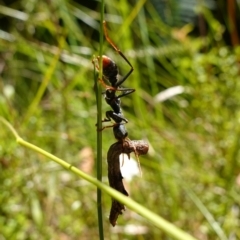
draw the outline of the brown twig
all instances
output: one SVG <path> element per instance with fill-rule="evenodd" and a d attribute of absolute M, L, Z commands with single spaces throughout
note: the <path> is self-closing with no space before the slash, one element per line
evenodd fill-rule
<path fill-rule="evenodd" d="M 124 140 L 123 142 L 119 141 L 111 145 L 108 151 L 107 159 L 108 163 L 108 173 L 109 183 L 111 187 L 125 195 L 128 196 L 128 194 L 124 187 L 122 180 L 123 178 L 120 169 L 120 165 L 119 158 L 120 154 L 124 153 L 128 155 L 130 159 L 130 153 L 134 152 L 137 156 L 147 154 L 149 146 L 148 145 L 145 141 L 141 140 Z M 120 213 L 121 214 L 124 209 L 125 211 L 125 206 L 121 203 L 117 201 L 114 199 L 112 199 L 112 205 L 109 218 L 110 223 L 115 227 L 117 219 Z"/>

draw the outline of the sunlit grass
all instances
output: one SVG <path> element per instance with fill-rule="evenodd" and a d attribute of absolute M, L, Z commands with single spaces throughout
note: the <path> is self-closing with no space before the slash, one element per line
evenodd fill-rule
<path fill-rule="evenodd" d="M 139 1 L 135 6 L 129 3 L 117 4 L 113 1 L 106 1 L 109 34 L 118 47 L 124 52 L 134 67 L 134 72 L 124 84 L 125 87 L 135 88 L 136 92 L 122 99 L 123 111 L 129 122 L 126 126 L 131 139 L 147 139 L 151 147 L 148 156 L 140 157 L 143 173 L 142 178 L 136 177 L 127 184 L 132 198 L 141 204 L 199 239 L 224 239 L 231 234 L 239 239 L 239 162 L 239 109 L 240 105 L 239 64 L 239 49 L 228 48 L 222 39 L 223 28 L 209 12 L 205 11 L 207 23 L 211 30 L 204 40 L 194 36 L 189 25 L 182 28 L 174 28 L 166 25 L 149 1 Z M 87 146 L 96 155 L 96 129 L 97 115 L 94 88 L 92 59 L 93 54 L 98 55 L 98 32 L 100 16 L 99 10 L 93 11 L 71 2 L 61 1 L 48 4 L 44 1 L 30 2 L 20 1 L 21 6 L 9 6 L 8 10 L 1 8 L 1 14 L 10 21 L 4 32 L 0 32 L 0 47 L 2 59 L 0 90 L 0 115 L 9 120 L 23 138 L 81 169 L 83 162 L 81 150 Z M 98 228 L 96 206 L 96 189 L 81 179 L 56 165 L 43 159 L 41 155 L 19 147 L 9 132 L 1 125 L 0 132 L 1 206 L 0 227 L 2 236 L 6 238 L 26 239 L 31 232 L 33 239 L 39 239 L 43 236 L 50 239 L 60 239 L 98 238 Z M 128 209 L 119 218 L 117 230 L 120 238 L 136 239 L 136 233 L 132 237 L 124 227 L 129 225 L 146 226 L 147 232 L 138 238 L 161 239 L 168 239 L 164 233 Z M 103 183 L 108 183 L 107 176 L 106 154 L 109 147 L 115 140 L 111 128 L 103 131 Z M 103 193 L 103 220 L 105 239 L 113 239 L 115 234 L 109 225 L 108 220 L 110 205 L 110 197 Z M 155 101 L 155 96 L 162 91 L 175 86 L 183 86 L 184 92 L 161 102 Z M 108 44 L 104 42 L 104 54 L 111 56 L 119 66 L 122 75 L 127 72 L 129 67 Z M 103 114 L 110 107 L 103 101 Z M 88 174 L 95 176 L 95 170 L 90 166 Z M 38 95 L 45 81 L 45 91 Z M 18 15 L 12 14 L 14 9 L 19 9 Z M 94 159 L 90 156 L 89 165 Z M 81 11 L 88 13 L 86 17 Z"/>

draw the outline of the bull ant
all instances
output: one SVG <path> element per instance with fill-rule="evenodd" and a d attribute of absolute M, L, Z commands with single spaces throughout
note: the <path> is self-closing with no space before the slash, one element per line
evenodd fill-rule
<path fill-rule="evenodd" d="M 112 110 L 106 112 L 106 118 L 102 122 L 107 122 L 113 120 L 116 122 L 112 125 L 106 126 L 98 130 L 102 130 L 106 128 L 113 127 L 114 136 L 118 140 L 124 140 L 128 134 L 124 125 L 124 124 L 129 122 L 124 116 L 121 109 L 121 102 L 120 98 L 133 93 L 136 89 L 128 88 L 124 88 L 120 87 L 130 75 L 134 70 L 132 65 L 126 57 L 116 45 L 111 40 L 108 35 L 106 25 L 106 21 L 103 22 L 105 38 L 109 43 L 128 64 L 130 68 L 129 72 L 123 77 L 119 81 L 118 76 L 119 72 L 116 63 L 110 58 L 104 55 L 102 57 L 103 73 L 104 79 L 108 81 L 112 86 L 107 85 L 102 79 L 98 79 L 101 83 L 106 89 L 105 96 L 105 100 L 107 104 L 111 106 Z M 120 91 L 123 92 L 119 95 L 116 95 L 116 91 Z M 101 57 L 96 57 L 98 62 Z M 93 62 L 95 65 L 96 59 L 93 59 Z M 98 69 L 98 64 L 97 67 Z"/>

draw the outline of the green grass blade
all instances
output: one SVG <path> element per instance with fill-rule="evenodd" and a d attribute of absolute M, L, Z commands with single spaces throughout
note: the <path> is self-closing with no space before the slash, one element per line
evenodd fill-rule
<path fill-rule="evenodd" d="M 99 84 L 97 78 L 95 77 L 96 94 L 97 106 L 97 128 L 100 129 L 102 128 L 102 95 L 101 84 Z M 102 131 L 97 131 L 97 179 L 102 182 Z M 104 239 L 103 221 L 102 204 L 102 195 L 101 190 L 99 187 L 97 190 L 97 206 L 98 218 L 99 238 L 102 240 Z M 99 78 L 102 78 L 102 56 L 103 36 L 103 27 L 102 23 L 104 19 L 104 0 L 102 0 L 101 3 L 101 9 L 100 30 L 100 44 L 99 53 L 100 59 L 99 70 Z"/>

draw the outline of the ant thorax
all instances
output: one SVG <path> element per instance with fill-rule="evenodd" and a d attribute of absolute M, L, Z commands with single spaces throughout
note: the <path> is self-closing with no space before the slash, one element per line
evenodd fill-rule
<path fill-rule="evenodd" d="M 119 113 L 121 112 L 121 102 L 120 98 L 119 98 L 115 95 L 115 91 L 107 90 L 105 94 L 105 99 L 107 104 L 111 106 L 114 112 Z"/>

